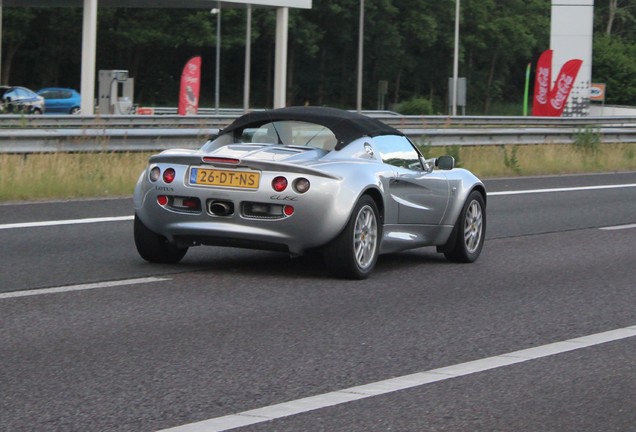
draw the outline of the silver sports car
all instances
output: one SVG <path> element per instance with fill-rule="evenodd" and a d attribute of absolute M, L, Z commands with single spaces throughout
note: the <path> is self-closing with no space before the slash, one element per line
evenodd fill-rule
<path fill-rule="evenodd" d="M 357 279 L 367 278 L 375 267 L 378 255 L 426 246 L 434 246 L 452 262 L 474 262 L 483 248 L 486 225 L 486 191 L 481 181 L 467 170 L 454 167 L 454 159 L 448 155 L 427 160 L 403 133 L 371 117 L 347 111 L 321 107 L 290 107 L 248 113 L 236 120 L 198 150 L 167 150 L 151 157 L 136 186 L 134 196 L 135 213 L 134 236 L 138 253 L 148 262 L 175 263 L 181 260 L 190 246 L 207 245 L 276 250 L 298 255 L 310 250 L 322 250 L 327 268 L 336 276 Z"/>

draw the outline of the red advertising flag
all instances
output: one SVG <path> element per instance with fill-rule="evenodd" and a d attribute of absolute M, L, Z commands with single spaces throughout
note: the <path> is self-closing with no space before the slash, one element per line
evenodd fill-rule
<path fill-rule="evenodd" d="M 570 93 L 575 83 L 576 77 L 582 65 L 582 60 L 578 59 L 573 59 L 565 63 L 562 68 L 550 93 L 549 102 L 547 109 L 548 111 L 547 116 L 561 116 L 567 102 Z"/>
<path fill-rule="evenodd" d="M 538 59 L 536 70 L 534 92 L 532 112 L 532 116 L 543 116 L 547 115 L 547 108 L 549 97 L 551 82 L 552 58 L 553 54 L 553 50 L 545 50 Z"/>
<path fill-rule="evenodd" d="M 193 115 L 197 113 L 199 101 L 200 83 L 201 57 L 197 56 L 190 59 L 184 67 L 182 72 L 179 98 L 178 113 L 180 115 Z"/>

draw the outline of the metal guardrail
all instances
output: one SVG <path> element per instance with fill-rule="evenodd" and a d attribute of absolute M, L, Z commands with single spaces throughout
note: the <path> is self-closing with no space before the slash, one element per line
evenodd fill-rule
<path fill-rule="evenodd" d="M 156 151 L 172 148 L 199 148 L 205 141 L 231 122 L 243 112 L 212 115 L 180 116 L 170 114 L 149 116 L 141 115 L 117 116 L 0 116 L 0 153 L 80 152 L 87 151 Z M 435 146 L 459 145 L 463 146 L 502 145 L 566 144 L 574 142 L 586 133 L 597 134 L 603 143 L 636 143 L 636 117 L 580 117 L 574 118 L 532 117 L 402 116 L 395 113 L 370 111 L 364 113 L 380 120 L 402 131 L 413 140 L 420 144 Z"/>
<path fill-rule="evenodd" d="M 221 128 L 226 126 L 243 113 L 238 110 L 225 110 L 220 114 L 205 113 L 192 116 L 181 116 L 174 114 L 152 115 L 110 115 L 106 116 L 94 115 L 89 116 L 71 115 L 0 115 L 0 129 L 49 128 L 63 129 L 68 128 L 134 128 L 147 127 L 170 128 Z M 636 116 L 606 117 L 547 117 L 513 116 L 409 116 L 387 111 L 363 111 L 363 114 L 376 118 L 396 128 L 417 128 L 518 127 L 615 127 L 636 126 Z"/>
<path fill-rule="evenodd" d="M 115 128 L 111 129 L 44 129 L 0 130 L 0 153 L 17 153 L 86 152 L 108 151 L 119 152 L 156 151 L 174 148 L 186 148 L 193 149 L 201 147 L 204 142 L 218 132 L 219 128 L 182 128 L 174 129 L 142 128 L 128 129 Z"/>
<path fill-rule="evenodd" d="M 407 136 L 417 143 L 435 146 L 450 146 L 454 145 L 467 146 L 506 145 L 572 144 L 581 139 L 585 139 L 584 135 L 590 133 L 598 136 L 601 143 L 636 143 L 636 128 L 595 128 L 588 131 L 580 128 L 563 127 L 561 128 L 495 128 L 430 130 L 432 129 L 401 129 Z"/>
<path fill-rule="evenodd" d="M 59 115 L 0 116 L 0 131 L 8 129 L 30 129 L 34 130 L 45 129 L 99 129 L 122 128 L 160 128 L 164 129 L 173 128 L 222 128 L 231 123 L 238 115 L 223 114 L 225 115 L 197 116 L 157 115 L 123 115 L 101 116 Z"/>

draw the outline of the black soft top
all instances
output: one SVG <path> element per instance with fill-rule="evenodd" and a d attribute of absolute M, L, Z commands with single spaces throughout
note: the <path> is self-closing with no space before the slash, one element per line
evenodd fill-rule
<path fill-rule="evenodd" d="M 402 132 L 376 119 L 354 112 L 325 107 L 316 107 L 297 106 L 283 108 L 250 112 L 238 118 L 232 123 L 221 131 L 221 135 L 237 131 L 241 132 L 247 128 L 256 128 L 270 122 L 287 120 L 308 122 L 318 124 L 328 128 L 333 132 L 338 141 L 336 150 L 340 149 L 353 140 L 363 136 L 399 135 L 404 136 Z"/>

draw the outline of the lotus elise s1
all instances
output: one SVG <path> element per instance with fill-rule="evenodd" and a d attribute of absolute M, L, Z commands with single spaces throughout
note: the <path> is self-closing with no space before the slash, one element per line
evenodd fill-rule
<path fill-rule="evenodd" d="M 134 240 L 141 258 L 154 263 L 176 263 L 183 258 L 189 247 L 200 245 L 239 247 L 282 251 L 294 256 L 313 250 L 321 251 L 327 268 L 336 277 L 364 279 L 374 270 L 379 255 L 432 245 L 453 262 L 474 262 L 481 253 L 485 238 L 487 194 L 483 183 L 468 170 L 457 168 L 451 155 L 426 159 L 404 133 L 374 118 L 358 113 L 323 107 L 288 107 L 248 113 L 240 117 L 197 150 L 167 150 L 151 157 L 135 188 Z"/>

